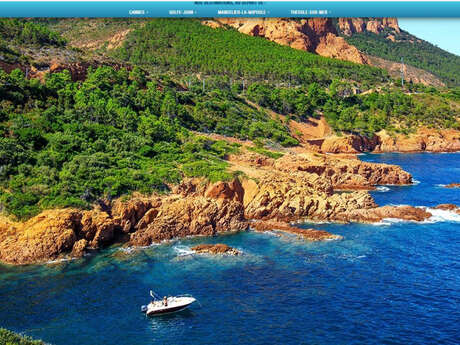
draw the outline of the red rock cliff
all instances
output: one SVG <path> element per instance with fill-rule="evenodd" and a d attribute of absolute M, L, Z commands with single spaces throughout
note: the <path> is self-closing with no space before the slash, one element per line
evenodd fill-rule
<path fill-rule="evenodd" d="M 342 34 L 349 36 L 355 33 L 370 32 L 377 34 L 381 33 L 385 28 L 390 28 L 399 34 L 400 30 L 397 18 L 338 18 L 338 26 Z"/>
<path fill-rule="evenodd" d="M 339 37 L 335 26 L 331 18 L 311 18 L 298 20 L 296 19 L 271 18 L 220 18 L 209 21 L 204 21 L 203 23 L 212 27 L 217 27 L 227 25 L 233 27 L 242 33 L 254 36 L 262 37 L 280 44 L 290 46 L 293 48 L 316 53 L 320 55 L 354 62 L 364 64 L 369 64 L 369 59 L 355 47 L 349 44 L 341 37 Z"/>
<path fill-rule="evenodd" d="M 339 33 L 349 36 L 353 34 L 367 31 L 378 34 L 386 28 L 390 28 L 396 32 L 400 32 L 399 26 L 396 18 L 339 18 L 336 26 L 333 18 L 310 18 L 298 20 L 299 19 L 275 18 L 219 18 L 217 19 L 204 21 L 203 23 L 212 27 L 230 26 L 242 33 L 254 36 L 262 37 L 280 44 L 289 46 L 293 48 L 316 53 L 322 56 L 340 59 L 362 64 L 370 64 L 369 58 L 355 47 L 347 43 L 344 38 L 339 36 Z"/>

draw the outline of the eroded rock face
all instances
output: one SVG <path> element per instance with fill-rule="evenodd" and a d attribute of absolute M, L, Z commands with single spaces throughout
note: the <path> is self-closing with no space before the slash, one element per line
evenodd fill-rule
<path fill-rule="evenodd" d="M 333 218 L 336 213 L 346 210 L 351 210 L 357 208 L 368 208 L 376 206 L 371 196 L 366 192 L 355 192 L 339 194 L 333 192 L 331 182 L 316 174 L 293 172 L 295 173 L 279 173 L 273 174 L 267 173 L 261 177 L 258 184 L 254 185 L 250 189 L 251 198 L 245 198 L 244 206 L 246 218 L 251 219 L 286 221 L 297 221 L 303 219 L 325 220 Z"/>
<path fill-rule="evenodd" d="M 370 64 L 369 58 L 358 50 L 355 46 L 348 44 L 344 38 L 339 36 L 339 33 L 346 36 L 350 36 L 355 33 L 368 32 L 379 34 L 386 28 L 390 28 L 397 33 L 401 32 L 396 18 L 338 18 L 337 27 L 332 18 L 308 18 L 299 20 L 287 18 L 215 18 L 217 19 L 203 21 L 204 24 L 214 28 L 221 27 L 225 25 L 233 27 L 242 33 L 254 36 L 263 37 L 271 41 L 297 49 L 316 53 L 322 56 L 340 59 L 362 64 Z"/>
<path fill-rule="evenodd" d="M 0 260 L 4 262 L 15 264 L 20 264 L 52 260 L 58 257 L 60 253 L 71 251 L 77 239 L 77 233 L 82 215 L 78 210 L 70 209 L 62 210 L 50 210 L 46 211 L 24 223 L 16 223 L 3 219 L 0 222 Z"/>
<path fill-rule="evenodd" d="M 203 24 L 210 26 L 214 28 L 226 25 L 233 27 L 242 33 L 254 36 L 263 37 L 271 41 L 297 49 L 313 52 L 323 56 L 336 58 L 362 64 L 369 64 L 369 59 L 355 47 L 347 43 L 343 38 L 339 37 L 335 26 L 331 18 L 311 18 L 298 20 L 294 19 L 278 18 L 216 18 L 218 19 L 204 21 Z"/>
<path fill-rule="evenodd" d="M 379 34 L 386 28 L 390 28 L 399 34 L 400 30 L 397 18 L 338 18 L 338 26 L 342 34 L 349 36 L 355 33 L 370 32 L 377 34 Z"/>
<path fill-rule="evenodd" d="M 346 153 L 350 154 L 363 152 L 367 151 L 371 151 L 375 149 L 379 142 L 379 138 L 376 136 L 371 139 L 364 137 L 356 135 L 349 135 L 347 136 L 330 136 L 326 138 L 320 143 L 320 147 L 322 152 L 331 153 Z"/>
<path fill-rule="evenodd" d="M 202 254 L 223 255 L 229 255 L 236 256 L 241 254 L 241 252 L 240 251 L 225 244 L 217 243 L 219 244 L 200 244 L 191 248 L 194 252 Z"/>
<path fill-rule="evenodd" d="M 357 159 L 351 159 L 332 156 L 299 154 L 295 155 L 286 155 L 276 161 L 274 165 L 277 169 L 285 172 L 300 171 L 316 174 L 330 179 L 333 189 L 346 189 L 350 190 L 371 189 L 376 185 L 406 185 L 412 183 L 412 176 L 400 167 L 395 165 L 370 163 L 361 161 Z"/>
<path fill-rule="evenodd" d="M 460 150 L 460 132 L 455 130 L 448 129 L 442 130 L 431 129 L 425 128 L 421 128 L 414 134 L 407 136 L 402 135 L 390 136 L 384 131 L 378 132 L 379 140 L 378 145 L 374 148 L 373 152 L 392 152 L 396 151 L 401 152 L 418 152 L 422 151 L 435 152 L 454 152 Z"/>
<path fill-rule="evenodd" d="M 460 131 L 449 129 L 440 130 L 424 128 L 420 128 L 416 133 L 407 136 L 402 134 L 390 135 L 384 130 L 380 131 L 371 139 L 357 135 L 337 136 L 330 136 L 320 140 L 310 140 L 314 144 L 319 146 L 321 152 L 332 153 L 346 153 L 373 152 L 377 153 L 390 152 L 453 152 L 460 151 Z"/>
<path fill-rule="evenodd" d="M 229 231 L 245 230 L 248 226 L 248 224 L 244 217 L 244 209 L 242 203 L 237 201 L 222 199 L 214 199 L 203 197 L 196 197 L 189 199 L 177 196 L 173 196 L 164 199 L 162 203 L 158 208 L 158 212 L 149 224 L 142 228 L 131 234 L 130 241 L 131 245 L 136 245 L 145 246 L 153 243 L 180 237 L 203 235 L 210 236 Z"/>
<path fill-rule="evenodd" d="M 217 182 L 209 186 L 205 192 L 205 196 L 214 199 L 222 199 L 231 200 L 239 202 L 243 202 L 244 194 L 244 190 L 241 183 L 238 179 L 234 179 L 233 181 L 229 182 Z"/>

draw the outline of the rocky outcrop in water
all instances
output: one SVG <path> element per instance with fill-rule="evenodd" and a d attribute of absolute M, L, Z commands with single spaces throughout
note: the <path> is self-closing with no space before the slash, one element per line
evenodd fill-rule
<path fill-rule="evenodd" d="M 456 213 L 460 215 L 460 207 L 454 204 L 440 204 L 433 208 L 436 209 L 447 211 L 451 211 Z"/>
<path fill-rule="evenodd" d="M 330 180 L 333 189 L 358 189 L 373 189 L 372 187 L 376 185 L 405 185 L 412 184 L 412 176 L 400 167 L 395 165 L 385 164 L 379 164 L 364 162 L 357 159 L 352 159 L 327 155 L 301 154 L 295 155 L 286 155 L 274 162 L 274 167 L 278 170 L 288 172 L 298 171 L 316 174 Z"/>
<path fill-rule="evenodd" d="M 424 209 L 411 206 L 384 206 L 368 209 L 357 209 L 337 214 L 335 219 L 339 221 L 348 222 L 373 223 L 380 222 L 385 219 L 398 219 L 408 221 L 415 221 L 420 222 L 429 218 L 433 215 Z"/>
<path fill-rule="evenodd" d="M 191 250 L 197 253 L 201 254 L 222 255 L 229 255 L 234 256 L 241 255 L 240 251 L 225 244 L 217 243 L 219 244 L 200 244 L 191 248 Z"/>
<path fill-rule="evenodd" d="M 15 264 L 20 264 L 38 262 L 51 260 L 56 258 L 62 253 L 70 252 L 74 244 L 77 240 L 77 234 L 82 216 L 81 211 L 71 209 L 44 211 L 39 215 L 23 223 L 18 223 L 12 222 L 7 219 L 0 219 L 0 260 L 4 262 Z"/>
<path fill-rule="evenodd" d="M 243 230 L 247 229 L 248 223 L 244 216 L 244 209 L 241 202 L 230 199 L 208 197 L 197 195 L 183 197 L 177 194 L 167 196 L 137 197 L 127 201 L 117 200 L 111 204 L 109 212 L 98 209 L 83 211 L 72 209 L 62 209 L 45 211 L 24 223 L 11 221 L 6 218 L 0 218 L 0 260 L 11 264 L 25 264 L 53 260 L 66 253 L 76 257 L 84 255 L 87 250 L 99 248 L 118 242 L 127 242 L 132 245 L 145 246 L 155 242 L 181 237 L 202 235 L 211 236 L 223 232 Z M 220 188 L 213 184 L 210 188 Z M 235 182 L 228 185 L 234 186 Z"/>
<path fill-rule="evenodd" d="M 139 227 L 132 234 L 130 238 L 130 244 L 144 246 L 153 243 L 180 237 L 191 236 L 211 236 L 221 233 L 232 231 L 245 230 L 248 224 L 244 217 L 244 209 L 242 203 L 224 199 L 214 199 L 202 197 L 183 198 L 179 196 L 172 196 L 162 200 L 161 205 L 153 211 L 157 214 L 151 222 L 145 222 L 145 227 Z"/>
<path fill-rule="evenodd" d="M 360 208 L 368 208 L 376 206 L 371 196 L 366 192 L 334 193 L 330 182 L 315 174 L 303 173 L 281 174 L 283 173 L 273 174 L 267 173 L 260 178 L 258 184 L 251 180 L 245 181 L 243 185 L 248 194 L 245 198 L 244 206 L 246 218 L 250 219 L 273 220 L 289 222 L 305 219 L 322 220 L 332 220 L 338 212 Z"/>
<path fill-rule="evenodd" d="M 286 154 L 277 160 L 256 154 L 246 154 L 238 156 L 238 168 L 247 173 L 247 177 L 227 182 L 208 183 L 200 179 L 186 179 L 178 185 L 173 187 L 170 195 L 134 196 L 129 200 L 118 199 L 112 202 L 105 201 L 90 211 L 67 209 L 45 211 L 24 223 L 12 221 L 4 217 L 0 219 L 0 260 L 11 264 L 24 264 L 54 260 L 65 254 L 77 257 L 84 255 L 88 251 L 121 242 L 136 246 L 146 246 L 156 242 L 191 236 L 211 236 L 230 231 L 238 231 L 247 229 L 251 220 L 258 220 L 253 227 L 261 230 L 271 227 L 298 235 L 309 240 L 332 239 L 336 236 L 320 230 L 304 230 L 293 227 L 287 223 L 306 219 L 336 221 L 378 221 L 383 218 L 392 217 L 418 220 L 424 217 L 421 211 L 379 208 L 367 192 L 353 189 L 370 189 L 376 184 L 405 184 L 411 182 L 411 175 L 396 166 L 361 162 L 357 160 L 318 154 Z M 346 187 L 352 190 L 348 192 L 338 191 Z"/>
<path fill-rule="evenodd" d="M 289 224 L 284 222 L 270 221 L 253 221 L 250 226 L 253 230 L 263 232 L 269 231 L 273 231 L 273 230 L 292 234 L 296 235 L 301 238 L 311 241 L 338 240 L 342 238 L 341 236 L 332 234 L 328 232 L 323 230 L 311 229 L 303 229 L 295 227 Z"/>

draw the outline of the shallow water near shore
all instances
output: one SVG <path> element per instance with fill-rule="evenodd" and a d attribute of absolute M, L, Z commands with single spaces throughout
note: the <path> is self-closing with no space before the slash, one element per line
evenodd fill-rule
<path fill-rule="evenodd" d="M 0 266 L 0 326 L 24 333 L 57 345 L 106 344 L 395 344 L 457 344 L 459 339 L 460 301 L 460 219 L 449 213 L 437 213 L 429 223 L 385 222 L 378 225 L 348 224 L 305 224 L 300 226 L 320 228 L 343 236 L 344 240 L 310 243 L 293 236 L 270 233 L 246 232 L 212 238 L 193 238 L 141 249 L 111 248 L 99 253 L 76 260 L 58 262 L 45 265 L 20 267 Z M 447 189 L 440 185 L 460 181 L 460 154 L 384 154 L 359 156 L 361 160 L 398 164 L 411 173 L 419 183 L 411 186 L 392 186 L 372 192 L 377 204 L 408 204 L 416 206 L 432 206 L 442 203 L 460 204 L 460 189 Z M 148 303 L 150 288 L 162 295 L 188 293 L 200 300 L 186 311 L 155 318 L 146 318 L 140 311 L 140 305 Z M 235 247 L 244 253 L 240 256 L 224 256 L 192 255 L 188 249 L 195 244 L 220 242 Z"/>

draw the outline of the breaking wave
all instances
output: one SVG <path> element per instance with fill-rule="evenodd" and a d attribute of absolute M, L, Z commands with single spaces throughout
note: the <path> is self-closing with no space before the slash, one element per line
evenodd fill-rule
<path fill-rule="evenodd" d="M 70 257 L 63 257 L 65 258 L 60 258 L 52 260 L 46 261 L 45 264 L 50 265 L 60 263 L 71 261 L 76 259 L 78 258 Z"/>
<path fill-rule="evenodd" d="M 431 217 L 425 220 L 420 222 L 411 220 L 407 220 L 396 218 L 386 218 L 381 221 L 376 223 L 372 223 L 372 225 L 379 226 L 389 225 L 397 223 L 417 223 L 428 224 L 444 222 L 449 222 L 460 223 L 460 214 L 458 214 L 454 211 L 431 208 L 427 207 L 420 206 L 418 207 L 426 210 L 426 211 L 431 213 L 432 215 Z"/>
<path fill-rule="evenodd" d="M 445 222 L 456 222 L 454 223 L 460 222 L 460 215 L 453 211 L 447 210 L 436 209 L 430 208 L 425 209 L 432 214 L 432 218 L 431 216 L 426 222 L 430 223 Z"/>
<path fill-rule="evenodd" d="M 184 246 L 174 246 L 173 248 L 175 252 L 176 252 L 178 256 L 182 257 L 183 256 L 189 256 L 194 254 L 196 253 L 189 248 L 190 247 Z"/>

